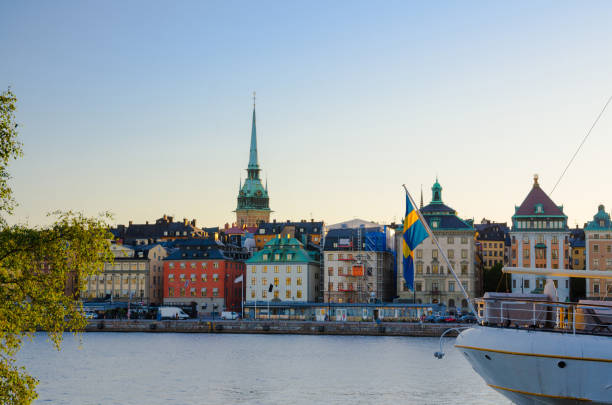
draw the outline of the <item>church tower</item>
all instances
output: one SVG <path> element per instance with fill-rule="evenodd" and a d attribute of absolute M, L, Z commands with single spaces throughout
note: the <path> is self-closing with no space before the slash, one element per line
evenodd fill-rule
<path fill-rule="evenodd" d="M 263 186 L 260 179 L 260 170 L 258 162 L 256 127 L 255 98 L 255 93 L 254 96 L 252 126 L 249 160 L 247 171 L 247 177 L 244 183 L 240 188 L 237 200 L 236 217 L 237 226 L 256 226 L 261 222 L 269 222 L 271 211 L 269 207 L 269 199 L 267 187 Z"/>

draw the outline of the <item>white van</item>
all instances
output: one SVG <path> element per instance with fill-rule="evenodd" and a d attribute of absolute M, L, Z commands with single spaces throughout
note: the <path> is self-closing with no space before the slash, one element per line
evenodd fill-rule
<path fill-rule="evenodd" d="M 188 319 L 189 315 L 187 314 L 181 309 L 177 307 L 160 307 L 158 310 L 158 319 Z"/>
<path fill-rule="evenodd" d="M 226 320 L 226 319 L 230 320 L 234 320 L 239 318 L 239 314 L 235 312 L 223 311 L 221 314 L 221 319 Z"/>

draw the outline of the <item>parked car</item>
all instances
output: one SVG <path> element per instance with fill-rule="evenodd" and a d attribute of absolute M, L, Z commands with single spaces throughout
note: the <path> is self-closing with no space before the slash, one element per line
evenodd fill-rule
<path fill-rule="evenodd" d="M 423 322 L 426 322 L 430 323 L 435 322 L 436 315 L 432 315 L 434 314 L 426 316 L 423 320 Z"/>
<path fill-rule="evenodd" d="M 467 323 L 474 323 L 478 320 L 477 319 L 474 314 L 469 313 L 471 314 L 466 314 L 460 317 L 459 320 L 460 322 Z"/>
<path fill-rule="evenodd" d="M 239 318 L 239 314 L 235 312 L 231 311 L 223 311 L 221 314 L 221 319 L 224 320 L 234 320 Z"/>
<path fill-rule="evenodd" d="M 179 319 L 181 320 L 190 318 L 188 314 L 187 314 L 181 309 L 177 307 L 160 307 L 158 310 L 158 319 L 162 320 L 165 319 Z"/>
<path fill-rule="evenodd" d="M 448 315 L 444 318 L 444 322 L 448 323 L 452 323 L 457 322 L 457 319 L 452 315 Z"/>
<path fill-rule="evenodd" d="M 439 314 L 437 315 L 436 315 L 433 322 L 437 323 L 441 323 L 445 322 L 447 315 Z"/>

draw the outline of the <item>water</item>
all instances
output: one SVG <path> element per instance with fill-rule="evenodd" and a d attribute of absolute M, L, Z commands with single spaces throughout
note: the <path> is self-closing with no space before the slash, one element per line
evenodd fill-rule
<path fill-rule="evenodd" d="M 38 404 L 314 404 L 511 404 L 506 399 L 488 387 L 453 346 L 454 339 L 447 339 L 445 345 L 446 355 L 443 360 L 436 360 L 432 355 L 438 348 L 438 338 L 330 336 L 116 333 L 86 333 L 79 339 L 67 333 L 60 353 L 55 350 L 44 334 L 36 335 L 33 341 L 25 344 L 19 355 L 19 361 L 33 375 L 40 380 Z"/>

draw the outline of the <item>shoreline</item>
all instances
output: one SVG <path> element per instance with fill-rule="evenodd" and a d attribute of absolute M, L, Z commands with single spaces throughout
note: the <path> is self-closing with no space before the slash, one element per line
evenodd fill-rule
<path fill-rule="evenodd" d="M 162 320 L 136 320 L 97 319 L 89 321 L 83 332 L 130 332 L 153 333 L 209 333 L 252 334 L 285 334 L 308 335 L 347 335 L 382 336 L 440 337 L 447 329 L 461 327 L 469 327 L 469 324 L 445 323 L 441 324 L 431 323 L 385 322 L 378 323 L 368 322 L 339 322 L 329 321 L 325 322 L 307 321 L 272 320 Z M 450 331 L 446 336 L 457 337 L 456 331 Z"/>

